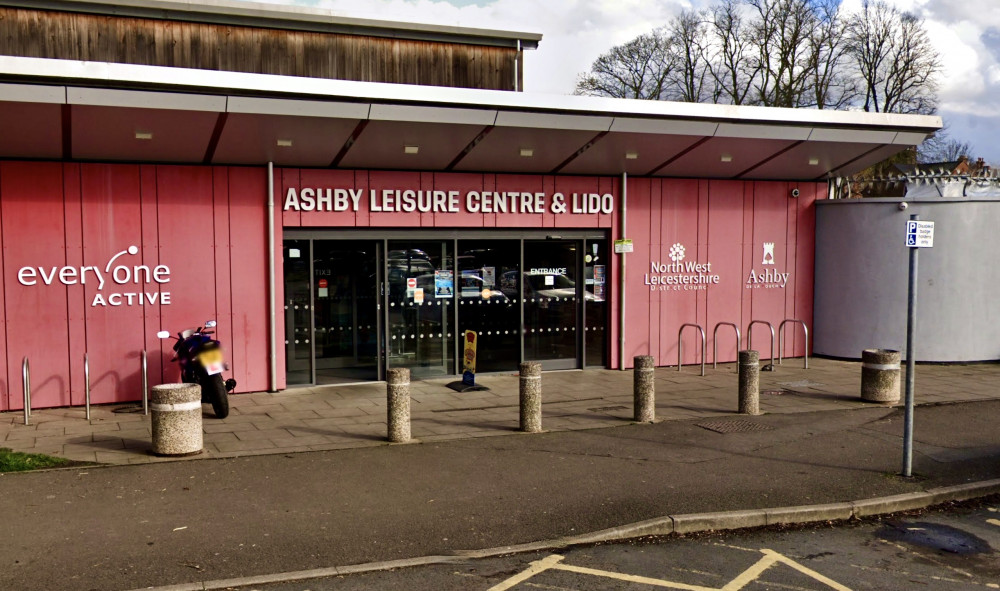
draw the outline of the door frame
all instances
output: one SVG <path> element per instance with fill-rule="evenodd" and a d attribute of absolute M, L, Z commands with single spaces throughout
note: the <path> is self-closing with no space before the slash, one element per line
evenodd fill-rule
<path fill-rule="evenodd" d="M 387 289 L 388 263 L 388 231 L 392 233 L 391 240 L 437 240 L 443 242 L 451 241 L 453 255 L 452 267 L 456 267 L 459 240 L 510 240 L 518 243 L 521 278 L 519 355 L 521 360 L 525 360 L 524 307 L 524 259 L 525 241 L 563 240 L 577 242 L 580 246 L 576 249 L 577 283 L 577 298 L 581 303 L 576 310 L 576 359 L 569 363 L 568 359 L 541 361 L 543 370 L 586 369 L 586 340 L 583 329 L 586 322 L 585 274 L 584 251 L 588 240 L 603 240 L 610 245 L 610 231 L 605 229 L 556 228 L 494 229 L 421 229 L 399 228 L 372 229 L 338 228 L 284 228 L 281 240 L 309 240 L 310 262 L 310 330 L 312 384 L 297 384 L 289 388 L 316 386 L 315 327 L 313 260 L 313 240 L 338 241 L 367 241 L 376 243 L 376 293 L 380 294 L 377 318 L 377 381 L 384 381 L 388 359 L 387 338 L 389 293 Z M 452 324 L 456 331 L 454 342 L 453 370 L 457 372 L 461 349 L 461 343 L 457 333 L 459 308 L 456 304 L 453 308 Z M 610 347 L 610 342 L 605 342 L 605 348 Z"/>

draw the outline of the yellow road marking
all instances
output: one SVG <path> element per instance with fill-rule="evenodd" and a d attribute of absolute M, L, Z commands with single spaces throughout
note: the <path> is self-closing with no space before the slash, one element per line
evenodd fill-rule
<path fill-rule="evenodd" d="M 986 523 L 997 526 L 1000 526 L 1000 520 L 996 519 L 988 519 L 987 518 Z"/>
<path fill-rule="evenodd" d="M 576 566 L 561 563 L 564 557 L 559 555 L 551 555 L 541 560 L 531 562 L 529 568 L 494 586 L 488 591 L 505 591 L 547 570 L 557 570 L 587 575 L 603 577 L 629 582 L 684 591 L 738 591 L 757 579 L 770 567 L 778 563 L 784 564 L 837 591 L 852 591 L 848 588 L 826 577 L 773 550 L 762 549 L 763 557 L 721 588 L 707 587 L 641 576 Z"/>
<path fill-rule="evenodd" d="M 565 557 L 558 555 L 551 555 L 538 561 L 531 562 L 529 568 L 514 576 L 490 588 L 488 591 L 505 591 L 543 571 L 547 570 L 558 564 Z"/>

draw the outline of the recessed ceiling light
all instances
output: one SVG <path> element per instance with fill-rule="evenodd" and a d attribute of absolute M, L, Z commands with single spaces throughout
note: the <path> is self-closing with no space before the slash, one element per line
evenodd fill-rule
<path fill-rule="evenodd" d="M 531 148 L 521 148 L 519 153 L 521 157 L 532 157 L 533 155 L 533 149 Z"/>
<path fill-rule="evenodd" d="M 732 156 L 728 154 L 722 154 L 721 157 L 721 162 L 727 163 L 732 161 Z"/>
<path fill-rule="evenodd" d="M 814 166 L 818 165 L 819 163 L 819 158 L 813 157 L 809 159 L 808 164 Z"/>
<path fill-rule="evenodd" d="M 404 148 L 404 153 L 407 154 L 418 154 L 419 150 L 419 146 L 415 145 L 405 145 Z"/>
<path fill-rule="evenodd" d="M 625 153 L 625 158 L 630 160 L 634 160 L 638 158 L 638 152 L 632 151 L 630 151 Z"/>
<path fill-rule="evenodd" d="M 289 139 L 278 139 L 277 142 L 277 146 L 280 147 L 292 147 L 293 143 L 293 140 Z"/>
<path fill-rule="evenodd" d="M 152 140 L 153 136 L 152 132 L 148 132 L 136 131 L 135 136 L 136 139 L 145 140 Z"/>

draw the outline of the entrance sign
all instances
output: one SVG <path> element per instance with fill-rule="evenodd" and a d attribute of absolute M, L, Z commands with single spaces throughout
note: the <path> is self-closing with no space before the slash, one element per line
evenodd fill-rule
<path fill-rule="evenodd" d="M 911 248 L 928 248 L 933 247 L 934 229 L 934 221 L 922 221 L 910 220 L 906 222 L 906 245 Z"/>

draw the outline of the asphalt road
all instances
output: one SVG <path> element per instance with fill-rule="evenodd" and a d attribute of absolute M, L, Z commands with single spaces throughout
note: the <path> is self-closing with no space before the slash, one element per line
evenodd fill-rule
<path fill-rule="evenodd" d="M 917 589 L 940 591 L 981 591 L 1000 588 L 1000 498 L 966 507 L 830 526 L 733 532 L 682 537 L 646 538 L 631 542 L 576 548 L 554 553 L 535 553 L 477 561 L 278 584 L 238 588 L 242 591 L 367 591 L 378 589 L 406 589 L 410 591 L 570 591 L 645 590 L 659 588 L 698 590 L 736 589 L 798 591 L 849 590 L 910 591 Z"/>
<path fill-rule="evenodd" d="M 441 443 L 103 468 L 0 475 L 0 510 L 5 517 L 0 533 L 0 590 L 110 591 L 285 572 L 489 548 L 588 532 L 670 514 L 844 501 L 1000 477 L 1000 448 L 995 427 L 1000 401 L 921 408 L 914 481 L 899 480 L 901 411 L 885 408 L 754 417 L 770 430 L 721 434 L 698 427 L 695 420 L 574 432 L 496 437 Z"/>

